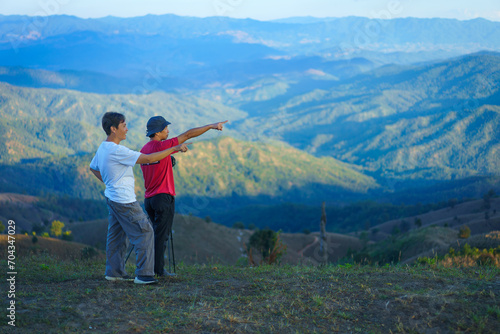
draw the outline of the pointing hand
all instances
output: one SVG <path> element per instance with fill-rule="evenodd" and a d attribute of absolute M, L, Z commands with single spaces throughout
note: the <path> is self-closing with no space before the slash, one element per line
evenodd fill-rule
<path fill-rule="evenodd" d="M 184 143 L 178 146 L 179 147 L 178 151 L 184 152 L 183 153 L 188 151 L 188 146 L 186 146 L 192 144 L 190 143 Z"/>
<path fill-rule="evenodd" d="M 213 125 L 214 127 L 213 128 L 217 130 L 222 131 L 223 129 L 223 125 L 229 121 L 227 120 L 223 122 L 215 123 Z"/>

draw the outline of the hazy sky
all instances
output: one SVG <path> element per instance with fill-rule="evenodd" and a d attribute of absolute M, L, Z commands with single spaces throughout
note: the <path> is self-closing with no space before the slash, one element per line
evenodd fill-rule
<path fill-rule="evenodd" d="M 341 17 L 353 15 L 375 18 L 416 17 L 432 17 L 455 18 L 464 20 L 482 17 L 491 20 L 500 21 L 500 0 L 343 0 L 139 0 L 0 0 L 0 14 L 9 15 L 13 14 L 36 15 L 44 15 L 67 14 L 85 18 L 92 17 L 101 17 L 110 15 L 122 17 L 140 16 L 148 14 L 165 14 L 170 13 L 179 15 L 203 17 L 212 16 L 228 16 L 238 18 L 251 18 L 261 20 L 268 20 L 296 16 L 335 17 Z"/>

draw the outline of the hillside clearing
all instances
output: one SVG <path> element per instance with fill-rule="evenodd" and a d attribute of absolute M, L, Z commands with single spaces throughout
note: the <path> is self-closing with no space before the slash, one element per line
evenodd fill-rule
<path fill-rule="evenodd" d="M 245 229 L 230 228 L 216 223 L 208 223 L 204 220 L 197 217 L 184 215 L 174 215 L 173 236 L 175 240 L 175 255 L 178 262 L 182 261 L 187 264 L 201 264 L 209 262 L 214 262 L 230 265 L 236 264 L 239 259 L 246 257 L 246 250 L 249 238 L 255 232 Z M 319 257 L 319 243 L 313 243 L 320 233 L 303 234 L 299 233 L 281 233 L 280 238 L 287 247 L 287 251 L 282 260 L 285 264 L 318 263 Z M 80 222 L 72 224 L 70 228 L 75 236 L 75 241 L 102 249 L 106 243 L 107 228 L 108 224 L 107 220 L 96 220 L 87 222 Z M 327 233 L 327 239 L 330 249 L 329 260 L 334 263 L 347 254 L 348 250 L 360 250 L 362 246 L 358 238 L 334 233 Z M 304 249 L 307 245 L 312 246 Z"/>
<path fill-rule="evenodd" d="M 456 332 L 495 333 L 500 325 L 500 310 L 497 299 L 500 294 L 500 272 L 499 268 L 481 267 L 455 269 L 403 266 L 370 267 L 364 266 L 330 266 L 324 267 L 290 266 L 235 267 L 216 264 L 191 266 L 179 265 L 176 278 L 162 278 L 157 286 L 138 286 L 128 282 L 108 282 L 103 278 L 104 261 L 63 261 L 41 254 L 19 258 L 16 300 L 16 325 L 23 332 L 61 333 L 66 332 L 123 333 L 145 332 L 150 333 L 206 333 L 210 332 L 239 333 L 275 332 L 280 333 L 305 332 L 329 333 L 336 332 L 386 333 L 403 332 L 447 333 Z M 134 273 L 131 266 L 128 273 Z"/>

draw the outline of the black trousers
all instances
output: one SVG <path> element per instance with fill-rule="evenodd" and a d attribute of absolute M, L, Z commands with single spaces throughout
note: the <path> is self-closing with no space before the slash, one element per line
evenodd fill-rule
<path fill-rule="evenodd" d="M 172 227 L 175 209 L 175 197 L 169 194 L 160 193 L 152 197 L 145 199 L 145 209 L 153 225 L 154 231 L 154 246 L 155 250 L 154 263 L 154 272 L 158 275 L 163 275 L 164 267 L 165 263 L 164 256 L 166 244 L 172 229 Z"/>

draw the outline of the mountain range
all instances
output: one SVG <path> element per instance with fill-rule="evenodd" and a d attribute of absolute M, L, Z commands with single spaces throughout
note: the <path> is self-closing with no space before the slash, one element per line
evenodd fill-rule
<path fill-rule="evenodd" d="M 249 132 L 264 116 L 275 120 L 273 126 L 264 130 L 263 134 L 289 143 L 298 148 L 313 152 L 317 155 L 327 155 L 365 167 L 367 171 L 402 178 L 451 179 L 469 176 L 499 174 L 498 153 L 500 139 L 498 134 L 500 103 L 499 81 L 500 77 L 500 53 L 478 53 L 429 64 L 412 66 L 385 66 L 343 81 L 315 87 L 309 84 L 303 86 L 299 83 L 280 95 L 265 101 L 256 101 L 234 105 L 250 114 L 238 125 Z"/>
<path fill-rule="evenodd" d="M 0 192 L 14 192 L 38 195 L 52 194 L 90 200 L 102 199 L 102 187 L 88 172 L 88 163 L 104 136 L 99 122 L 103 113 L 112 109 L 125 113 L 130 131 L 125 146 L 138 150 L 146 142 L 145 125 L 150 116 L 163 115 L 171 122 L 170 129 L 174 137 L 192 127 L 229 119 L 223 137 L 211 132 L 198 139 L 191 152 L 180 156 L 175 172 L 179 194 L 185 198 L 183 213 L 216 216 L 222 222 L 224 213 L 235 216 L 271 212 L 274 204 L 292 208 L 297 204 L 311 205 L 323 201 L 342 204 L 372 198 L 399 203 L 406 201 L 414 203 L 480 196 L 489 188 L 499 189 L 500 53 L 499 23 L 480 19 L 468 21 L 414 18 L 383 20 L 352 17 L 344 18 L 295 18 L 267 22 L 216 17 L 204 19 L 165 15 L 131 18 L 82 19 L 69 16 L 29 17 L 0 15 Z M 297 210 L 306 217 L 312 208 Z M 140 199 L 144 188 L 138 184 L 136 189 Z M 136 180 L 142 179 L 137 168 Z"/>
<path fill-rule="evenodd" d="M 141 81 L 151 67 L 166 76 L 189 76 L 195 73 L 232 62 L 245 63 L 264 58 L 289 58 L 315 55 L 328 60 L 348 59 L 370 55 L 375 59 L 384 62 L 383 54 L 389 54 L 385 63 L 399 59 L 406 62 L 399 52 L 409 55 L 413 62 L 419 61 L 415 55 L 421 55 L 420 61 L 429 59 L 429 53 L 449 57 L 483 50 L 500 51 L 500 38 L 497 33 L 500 23 L 479 19 L 464 21 L 445 19 L 427 19 L 405 18 L 388 20 L 351 17 L 333 19 L 276 21 L 270 22 L 219 17 L 198 18 L 167 15 L 126 18 L 109 17 L 97 19 L 85 19 L 62 15 L 45 17 L 11 16 L 0 16 L 0 58 L 3 66 L 16 66 L 54 70 L 73 70 L 101 72 L 126 77 L 134 73 Z"/>

